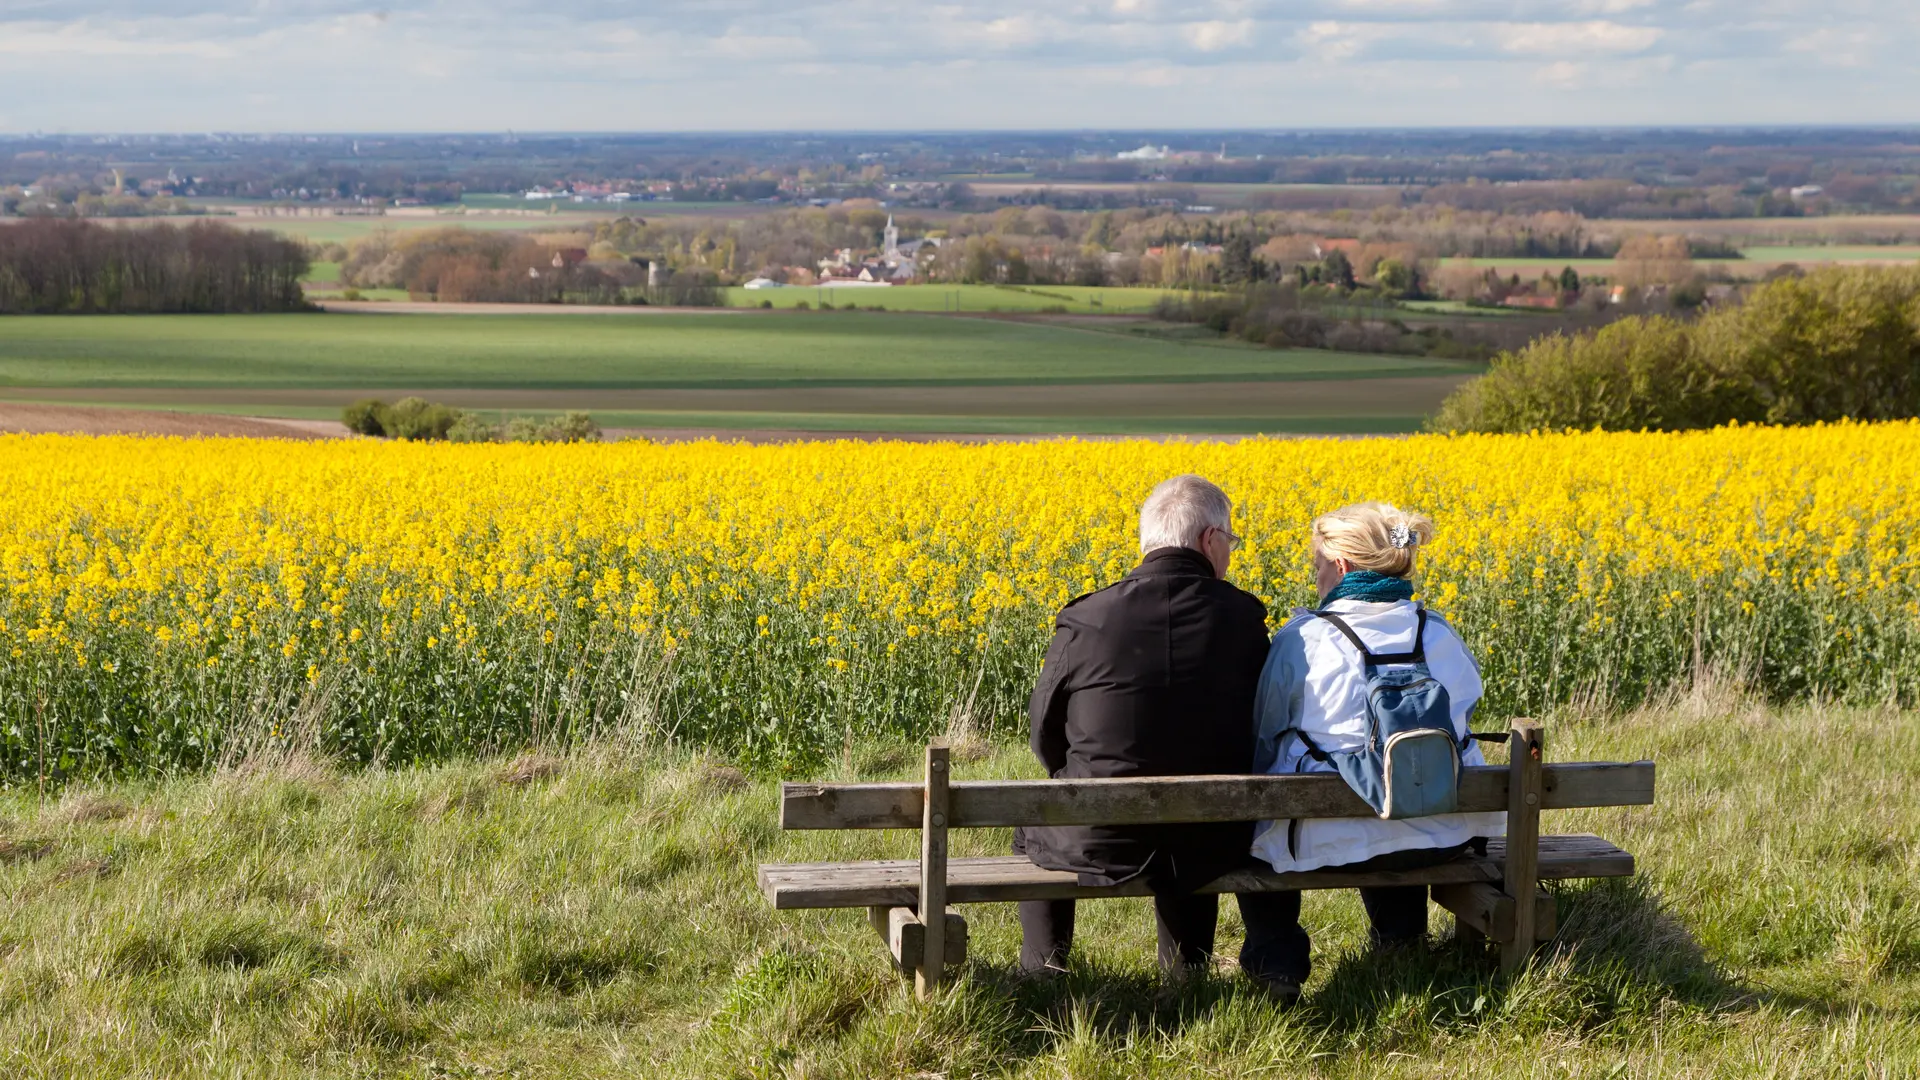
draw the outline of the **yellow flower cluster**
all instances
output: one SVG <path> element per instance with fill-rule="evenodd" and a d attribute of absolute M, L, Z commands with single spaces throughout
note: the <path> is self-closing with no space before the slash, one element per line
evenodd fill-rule
<path fill-rule="evenodd" d="M 133 715 L 161 710 L 163 683 L 187 711 L 231 708 L 236 686 L 270 668 L 317 686 L 342 673 L 330 706 L 377 757 L 411 737 L 374 721 L 412 730 L 463 709 L 456 739 L 520 737 L 512 712 L 606 716 L 627 683 L 651 671 L 680 710 L 675 729 L 726 740 L 718 721 L 764 733 L 861 708 L 932 722 L 958 688 L 983 683 L 997 720 L 1016 710 L 1056 607 L 1123 574 L 1134 564 L 1136 507 L 1156 481 L 1192 471 L 1218 481 L 1236 501 L 1236 531 L 1248 539 L 1232 575 L 1284 620 L 1288 607 L 1311 602 L 1305 525 L 1316 514 L 1357 500 L 1382 499 L 1433 515 L 1439 528 L 1421 569 L 1426 598 L 1476 635 L 1483 664 L 1516 680 L 1503 699 L 1517 708 L 1594 683 L 1654 679 L 1684 668 L 1704 648 L 1792 689 L 1871 693 L 1913 674 L 1920 517 L 1920 423 L 1700 432 L 1208 443 L 1058 442 L 973 446 L 896 444 L 475 446 L 8 436 L 0 449 L 0 689 Z M 772 697 L 809 716 L 760 716 L 752 699 Z M 828 687 L 803 702 L 769 688 L 801 683 Z M 899 689 L 936 667 L 946 673 L 909 694 Z M 400 683 L 443 679 L 408 698 Z"/>

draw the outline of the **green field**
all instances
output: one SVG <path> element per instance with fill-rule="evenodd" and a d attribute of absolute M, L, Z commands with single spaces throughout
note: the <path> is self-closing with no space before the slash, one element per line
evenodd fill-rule
<path fill-rule="evenodd" d="M 1072 325 L 868 312 L 651 314 L 640 308 L 632 314 L 160 316 L 9 319 L 0 342 L 0 398 L 310 417 L 331 415 L 358 396 L 419 394 L 466 408 L 516 414 L 585 408 L 611 426 L 1008 433 L 1249 432 L 1269 431 L 1384 432 L 1412 430 L 1476 366 L 1418 358 L 1258 348 L 1219 339 L 1171 338 Z"/>
<path fill-rule="evenodd" d="M 860 313 L 713 315 L 418 315 L 111 316 L 13 319 L 0 339 L 0 386 L 143 387 L 443 387 L 570 388 L 1000 385 L 1038 383 L 1157 383 L 1347 378 L 1459 372 L 1458 364 L 1415 358 L 1190 344 L 1055 325 Z"/>
<path fill-rule="evenodd" d="M 1160 288 L 1061 286 L 1008 286 L 927 284 L 881 287 L 849 287 L 825 288 L 801 286 L 754 290 L 731 288 L 724 290 L 728 306 L 756 308 L 768 302 L 776 309 L 791 309 L 802 303 L 818 309 L 822 304 L 914 312 L 1022 312 L 1063 309 L 1074 314 L 1127 314 L 1148 312 L 1161 297 L 1177 297 L 1183 294 Z"/>
<path fill-rule="evenodd" d="M 862 911 L 773 911 L 753 886 L 757 862 L 915 857 L 916 833 L 780 833 L 776 784 L 711 759 L 649 746 L 355 773 L 304 757 L 262 760 L 215 775 L 0 797 L 0 1074 L 43 1080 L 185 1076 L 306 1077 L 960 1078 L 1124 1080 L 1206 1077 L 1900 1078 L 1920 1072 L 1920 921 L 1916 915 L 1920 715 L 1705 701 L 1628 716 L 1548 717 L 1549 754 L 1558 760 L 1654 758 L 1661 776 L 1653 807 L 1548 813 L 1550 832 L 1595 831 L 1636 854 L 1637 878 L 1556 886 L 1559 934 L 1533 969 L 1510 984 L 1435 911 L 1432 950 L 1371 954 L 1353 892 L 1308 893 L 1303 918 L 1314 939 L 1315 971 L 1300 1007 L 1286 1011 L 1259 996 L 1229 966 L 1178 988 L 1158 977 L 1148 900 L 1102 901 L 1081 906 L 1073 972 L 1055 983 L 1022 982 L 1015 970 L 1019 932 L 1012 905 L 966 905 L 972 936 L 960 985 L 938 1004 L 920 1005 L 888 970 Z M 819 779 L 911 779 L 914 747 L 868 743 Z M 1023 748 L 956 757 L 956 780 L 1039 775 Z M 1004 853 L 1006 829 L 955 832 L 955 856 Z M 1223 904 L 1218 948 L 1231 957 L 1243 934 L 1234 905 Z"/>
<path fill-rule="evenodd" d="M 1854 262 L 1869 263 L 1892 262 L 1920 262 L 1920 246 L 1906 245 L 1831 245 L 1808 244 L 1787 246 L 1756 246 L 1743 249 L 1743 254 L 1750 260 L 1778 263 L 1791 262 L 1806 264 L 1828 262 Z"/>

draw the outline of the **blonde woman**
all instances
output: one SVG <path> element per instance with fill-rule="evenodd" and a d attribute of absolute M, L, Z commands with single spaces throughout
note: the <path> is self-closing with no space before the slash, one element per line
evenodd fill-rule
<path fill-rule="evenodd" d="M 1430 518 L 1381 503 L 1362 503 L 1324 514 L 1312 523 L 1313 566 L 1321 600 L 1317 611 L 1297 610 L 1272 642 L 1256 698 L 1256 771 L 1277 774 L 1334 771 L 1326 756 L 1361 747 L 1368 739 L 1365 666 L 1355 638 L 1375 655 L 1412 653 L 1422 646 L 1431 676 L 1445 688 L 1463 765 L 1485 764 L 1477 745 L 1469 737 L 1469 720 L 1484 691 L 1477 665 L 1463 642 L 1438 613 L 1426 612 L 1412 599 L 1419 553 L 1435 534 Z M 1457 813 L 1407 819 L 1341 818 L 1264 821 L 1258 826 L 1252 853 L 1279 872 L 1333 868 L 1412 869 L 1456 858 L 1475 838 L 1504 835 L 1504 813 Z M 1287 907 L 1249 926 L 1248 952 L 1262 970 L 1281 973 L 1296 989 L 1309 973 L 1309 938 L 1299 924 L 1299 892 L 1275 894 Z M 1423 942 L 1427 923 L 1427 891 L 1423 885 L 1361 889 L 1376 947 Z"/>

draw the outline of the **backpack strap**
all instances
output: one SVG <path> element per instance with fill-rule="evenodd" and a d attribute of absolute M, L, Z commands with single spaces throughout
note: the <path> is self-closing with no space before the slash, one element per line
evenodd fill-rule
<path fill-rule="evenodd" d="M 1363 662 L 1374 662 L 1375 658 L 1354 630 L 1336 614 L 1325 610 L 1311 612 L 1316 617 L 1322 619 L 1329 623 L 1348 639 L 1359 652 Z"/>
<path fill-rule="evenodd" d="M 1300 728 L 1291 728 L 1287 732 L 1299 738 L 1305 748 L 1307 756 L 1324 763 L 1331 761 L 1330 755 L 1319 747 Z"/>
<path fill-rule="evenodd" d="M 1313 615 L 1330 623 L 1346 637 L 1360 653 L 1364 664 L 1372 665 L 1425 663 L 1424 644 L 1424 633 L 1427 622 L 1427 612 L 1423 605 L 1416 604 L 1417 619 L 1415 636 L 1410 651 L 1388 654 L 1376 654 L 1370 651 L 1351 627 L 1335 613 L 1327 611 L 1313 611 Z"/>

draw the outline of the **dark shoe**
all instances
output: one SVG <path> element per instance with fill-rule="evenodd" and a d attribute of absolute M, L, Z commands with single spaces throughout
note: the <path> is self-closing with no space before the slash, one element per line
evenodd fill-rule
<path fill-rule="evenodd" d="M 1402 937 L 1390 938 L 1369 932 L 1369 952 L 1378 957 L 1401 955 L 1416 955 L 1425 951 L 1428 946 L 1428 937 L 1424 934 Z"/>
<path fill-rule="evenodd" d="M 1285 977 L 1259 977 L 1249 976 L 1254 986 L 1264 995 L 1282 1008 L 1290 1008 L 1297 1004 L 1302 995 L 1302 988 L 1299 982 Z"/>
<path fill-rule="evenodd" d="M 1069 974 L 1065 967 L 1049 964 L 1044 966 L 1033 968 L 1022 968 L 1019 973 L 1022 980 L 1029 983 L 1042 985 L 1053 983 Z"/>
<path fill-rule="evenodd" d="M 1163 968 L 1163 976 L 1170 986 L 1178 988 L 1203 981 L 1210 970 L 1210 964 L 1204 963 L 1182 963 L 1171 968 Z"/>

